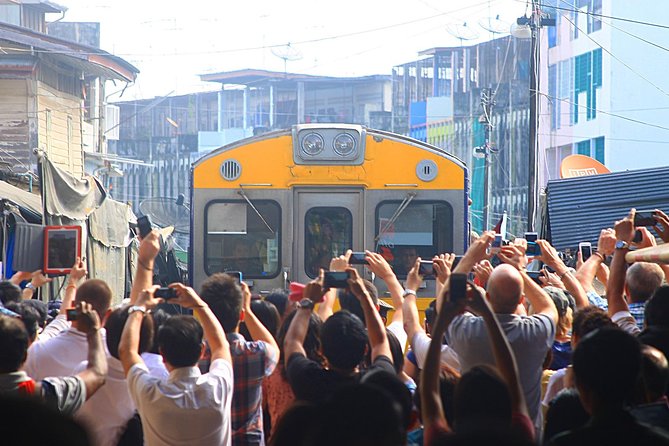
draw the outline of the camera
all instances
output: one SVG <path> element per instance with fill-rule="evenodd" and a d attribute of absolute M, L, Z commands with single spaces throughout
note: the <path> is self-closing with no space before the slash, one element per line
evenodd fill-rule
<path fill-rule="evenodd" d="M 350 257 L 349 260 L 349 264 L 352 265 L 364 265 L 368 264 L 368 261 L 366 260 L 366 256 L 365 252 L 352 252 Z"/>
<path fill-rule="evenodd" d="M 451 275 L 449 281 L 449 301 L 455 302 L 466 298 L 467 274 L 461 274 L 455 273 Z"/>
<path fill-rule="evenodd" d="M 341 272 L 329 271 L 324 273 L 324 282 L 323 284 L 324 288 L 348 288 L 348 279 L 349 277 L 348 272 Z"/>
<path fill-rule="evenodd" d="M 591 243 L 589 242 L 583 242 L 579 243 L 579 250 L 581 254 L 583 262 L 587 261 L 592 255 L 592 250 Z"/>
<path fill-rule="evenodd" d="M 71 308 L 66 310 L 66 317 L 67 321 L 76 321 L 77 319 L 78 313 L 76 309 L 75 308 Z"/>
<path fill-rule="evenodd" d="M 636 212 L 634 218 L 634 226 L 639 227 L 643 226 L 650 227 L 657 225 L 657 221 L 655 218 L 655 210 L 641 210 Z"/>
<path fill-rule="evenodd" d="M 137 224 L 138 230 L 140 237 L 144 238 L 152 231 L 153 227 L 150 217 L 147 215 L 137 218 Z"/>
<path fill-rule="evenodd" d="M 539 245 L 535 242 L 527 242 L 526 256 L 531 257 L 537 257 L 542 255 L 541 250 Z"/>
<path fill-rule="evenodd" d="M 154 294 L 155 298 L 162 298 L 166 300 L 173 299 L 177 298 L 176 290 L 172 288 L 166 287 L 161 287 L 156 290 Z"/>

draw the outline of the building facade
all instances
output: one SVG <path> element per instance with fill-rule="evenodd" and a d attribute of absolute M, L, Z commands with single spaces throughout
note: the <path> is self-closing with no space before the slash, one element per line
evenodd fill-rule
<path fill-rule="evenodd" d="M 470 167 L 471 181 L 471 215 L 472 229 L 479 231 L 494 225 L 505 211 L 509 219 L 508 230 L 511 234 L 522 234 L 526 227 L 529 118 L 529 42 L 508 36 L 471 46 L 433 48 L 419 53 L 420 59 L 393 68 L 393 101 L 392 130 L 435 145 L 461 158 Z M 489 146 L 487 161 L 490 165 L 489 184 L 489 200 L 484 199 L 485 160 L 484 153 L 487 139 Z M 490 102 L 490 116 L 483 112 L 482 101 Z M 483 221 L 486 200 L 488 204 L 488 222 Z"/>
<path fill-rule="evenodd" d="M 665 166 L 669 164 L 669 106 L 669 83 L 661 65 L 666 53 L 655 45 L 669 47 L 669 35 L 661 28 L 613 20 L 607 17 L 617 17 L 644 22 L 665 23 L 669 22 L 669 11 L 651 0 L 628 2 L 621 0 L 579 0 L 575 2 L 557 2 L 555 12 L 557 26 L 549 32 L 546 52 L 548 61 L 548 87 L 545 91 L 550 102 L 549 109 L 550 122 L 540 131 L 541 147 L 545 148 L 545 163 L 543 167 L 543 185 L 550 179 L 559 178 L 560 164 L 565 157 L 572 154 L 588 155 L 603 163 L 612 171 Z"/>

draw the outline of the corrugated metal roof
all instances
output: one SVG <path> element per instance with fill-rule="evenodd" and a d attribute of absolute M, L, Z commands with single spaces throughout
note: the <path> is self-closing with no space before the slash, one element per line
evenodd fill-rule
<path fill-rule="evenodd" d="M 669 212 L 669 167 L 638 170 L 576 178 L 549 181 L 547 188 L 548 216 L 551 242 L 559 250 L 578 247 L 579 242 L 590 241 L 595 247 L 601 229 L 614 226 L 615 221 L 625 216 L 632 207 L 641 210 L 658 208 Z"/>

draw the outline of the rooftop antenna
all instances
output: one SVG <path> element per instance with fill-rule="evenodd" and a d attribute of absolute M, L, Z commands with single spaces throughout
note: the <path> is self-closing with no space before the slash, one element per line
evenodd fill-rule
<path fill-rule="evenodd" d="M 492 16 L 485 18 L 480 19 L 478 23 L 480 27 L 491 33 L 492 39 L 496 39 L 497 35 L 509 34 L 511 25 L 511 24 L 500 19 L 499 13 L 493 18 Z"/>
<path fill-rule="evenodd" d="M 276 47 L 271 49 L 272 54 L 277 57 L 284 61 L 284 74 L 287 74 L 287 62 L 292 61 L 299 60 L 303 58 L 302 52 L 298 49 L 292 46 L 289 42 L 288 44 L 282 46 Z"/>
<path fill-rule="evenodd" d="M 463 46 L 463 42 L 477 39 L 479 37 L 479 33 L 475 30 L 467 26 L 467 22 L 463 22 L 462 24 L 450 24 L 446 26 L 447 32 L 456 38 L 460 40 L 460 46 Z"/>

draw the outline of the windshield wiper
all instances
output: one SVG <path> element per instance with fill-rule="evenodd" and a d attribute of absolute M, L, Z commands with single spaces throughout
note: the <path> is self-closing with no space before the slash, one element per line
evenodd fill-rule
<path fill-rule="evenodd" d="M 265 219 L 242 189 L 238 190 L 238 194 L 242 196 L 253 210 L 254 210 L 257 215 L 274 236 L 275 232 L 270 226 Z"/>
<path fill-rule="evenodd" d="M 378 242 L 381 237 L 391 228 L 399 217 L 408 206 L 412 200 L 416 197 L 416 192 L 409 192 L 402 202 L 400 204 L 391 217 L 386 223 L 380 230 L 379 233 L 375 239 L 375 242 Z"/>

